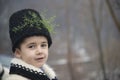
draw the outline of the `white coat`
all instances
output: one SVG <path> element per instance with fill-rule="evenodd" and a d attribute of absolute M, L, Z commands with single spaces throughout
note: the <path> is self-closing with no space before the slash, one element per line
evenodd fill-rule
<path fill-rule="evenodd" d="M 25 62 L 19 59 L 15 58 L 13 58 L 11 62 L 10 70 L 9 74 L 10 73 L 8 77 L 4 79 L 7 80 L 57 80 L 56 75 L 52 68 L 51 68 L 46 64 L 44 64 L 41 68 L 37 68 L 29 64 L 28 64 Z"/>

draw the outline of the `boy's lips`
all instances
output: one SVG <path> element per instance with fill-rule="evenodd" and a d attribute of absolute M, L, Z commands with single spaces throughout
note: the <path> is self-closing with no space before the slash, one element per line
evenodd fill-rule
<path fill-rule="evenodd" d="M 36 61 L 42 61 L 46 58 L 44 57 L 38 57 L 40 58 L 35 58 Z"/>

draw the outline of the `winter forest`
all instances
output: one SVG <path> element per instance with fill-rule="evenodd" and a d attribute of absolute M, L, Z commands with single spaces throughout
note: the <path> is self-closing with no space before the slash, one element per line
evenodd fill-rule
<path fill-rule="evenodd" d="M 11 50 L 11 45 L 9 36 L 9 32 L 8 28 L 9 24 L 9 18 L 12 13 L 18 10 L 26 8 L 30 8 L 35 9 L 40 12 L 46 10 L 46 17 L 55 16 L 55 21 L 52 23 L 55 23 L 59 25 L 54 28 L 55 32 L 56 33 L 52 34 L 53 43 L 50 49 L 49 53 L 49 58 L 47 62 L 56 72 L 59 80 L 120 80 L 120 42 L 119 44 L 120 36 L 120 0 L 0 0 L 0 63 L 7 67 L 9 67 L 9 63 L 11 59 L 13 56 L 13 54 Z"/>

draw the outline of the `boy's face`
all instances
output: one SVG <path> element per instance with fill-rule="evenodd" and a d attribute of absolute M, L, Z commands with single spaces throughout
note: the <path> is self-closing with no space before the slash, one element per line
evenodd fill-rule
<path fill-rule="evenodd" d="M 39 68 L 40 67 L 47 61 L 48 57 L 48 42 L 46 38 L 47 37 L 41 36 L 31 36 L 33 37 L 29 37 L 24 40 L 21 44 L 20 47 L 20 49 L 17 48 L 15 52 L 15 55 L 16 57 L 21 59 L 27 63 Z"/>

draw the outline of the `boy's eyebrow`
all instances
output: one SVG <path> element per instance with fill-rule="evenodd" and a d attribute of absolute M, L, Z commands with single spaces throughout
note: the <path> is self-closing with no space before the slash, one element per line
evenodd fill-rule
<path fill-rule="evenodd" d="M 28 45 L 33 44 L 37 44 L 33 42 L 30 43 L 28 43 Z"/>
<path fill-rule="evenodd" d="M 44 42 L 40 42 L 43 43 L 49 43 L 46 41 L 42 41 Z M 34 42 L 30 42 L 32 43 L 28 43 L 31 44 L 37 44 Z"/>
<path fill-rule="evenodd" d="M 28 43 L 31 44 L 35 44 L 33 41 L 32 43 Z"/>
<path fill-rule="evenodd" d="M 49 43 L 45 41 L 43 42 L 41 43 Z"/>

